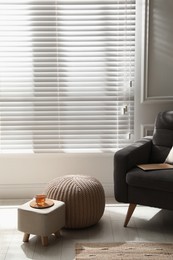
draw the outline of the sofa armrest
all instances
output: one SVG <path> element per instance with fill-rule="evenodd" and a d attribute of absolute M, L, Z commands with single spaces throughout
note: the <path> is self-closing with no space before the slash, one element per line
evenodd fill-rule
<path fill-rule="evenodd" d="M 114 192 L 116 200 L 122 202 L 128 202 L 128 187 L 126 183 L 126 174 L 130 169 L 134 168 L 138 164 L 144 164 L 149 163 L 151 155 L 152 145 L 152 137 L 145 137 L 122 149 L 115 153 L 114 158 Z"/>

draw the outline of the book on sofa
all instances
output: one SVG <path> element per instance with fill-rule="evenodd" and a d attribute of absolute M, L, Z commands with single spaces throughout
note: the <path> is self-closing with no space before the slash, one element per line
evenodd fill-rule
<path fill-rule="evenodd" d="M 157 164 L 153 163 L 155 164 L 141 164 L 136 166 L 138 167 L 145 171 L 151 170 L 155 170 L 168 169 L 173 169 L 173 165 L 166 163 L 155 163 Z"/>

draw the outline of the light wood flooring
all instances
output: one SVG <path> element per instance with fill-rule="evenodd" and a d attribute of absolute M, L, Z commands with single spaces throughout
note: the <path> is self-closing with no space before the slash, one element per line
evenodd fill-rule
<path fill-rule="evenodd" d="M 75 242 L 118 242 L 133 241 L 137 242 L 142 241 L 167 242 L 173 242 L 173 211 L 162 210 L 155 208 L 137 206 L 127 228 L 123 228 L 123 224 L 127 209 L 127 205 L 115 203 L 115 200 L 111 198 L 107 200 L 107 202 L 104 214 L 102 218 L 98 224 L 89 228 L 81 230 L 67 230 L 63 229 L 61 232 L 61 237 L 57 239 L 53 235 L 49 237 L 49 247 L 42 247 L 40 238 L 32 235 L 31 236 L 29 243 L 22 243 L 23 233 L 17 230 L 17 207 L 26 201 L 20 200 L 16 201 L 16 200 L 11 201 L 7 200 L 0 200 L 0 260 L 12 260 L 35 259 L 48 260 L 52 259 L 61 260 L 71 260 L 75 259 Z"/>

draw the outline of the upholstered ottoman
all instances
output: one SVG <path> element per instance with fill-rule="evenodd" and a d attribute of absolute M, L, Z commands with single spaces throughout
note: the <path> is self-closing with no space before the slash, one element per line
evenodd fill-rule
<path fill-rule="evenodd" d="M 51 181 L 46 188 L 45 192 L 48 198 L 56 200 L 60 200 L 64 202 L 66 206 L 66 218 L 65 227 L 75 229 L 79 228 L 83 228 L 91 226 L 97 223 L 103 215 L 105 206 L 105 197 L 104 190 L 100 182 L 95 178 L 90 176 L 76 175 L 67 175 L 65 176 L 59 177 Z"/>
<path fill-rule="evenodd" d="M 65 206 L 64 202 L 60 201 L 53 200 L 54 204 L 54 205 L 48 208 L 39 209 L 33 208 L 30 205 L 31 201 L 28 202 L 18 207 L 18 230 L 24 232 L 23 242 L 28 242 L 30 234 L 33 234 L 41 236 L 42 243 L 43 247 L 48 245 L 48 236 L 52 234 L 53 232 L 57 237 L 59 234 L 59 230 L 63 227 L 65 226 Z"/>

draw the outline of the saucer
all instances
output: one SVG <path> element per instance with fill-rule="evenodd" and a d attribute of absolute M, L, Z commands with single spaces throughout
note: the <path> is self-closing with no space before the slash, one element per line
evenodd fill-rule
<path fill-rule="evenodd" d="M 41 209 L 48 208 L 54 205 L 54 202 L 52 200 L 48 199 L 46 199 L 45 204 L 41 206 L 37 204 L 35 200 L 31 201 L 30 206 L 34 208 Z"/>

